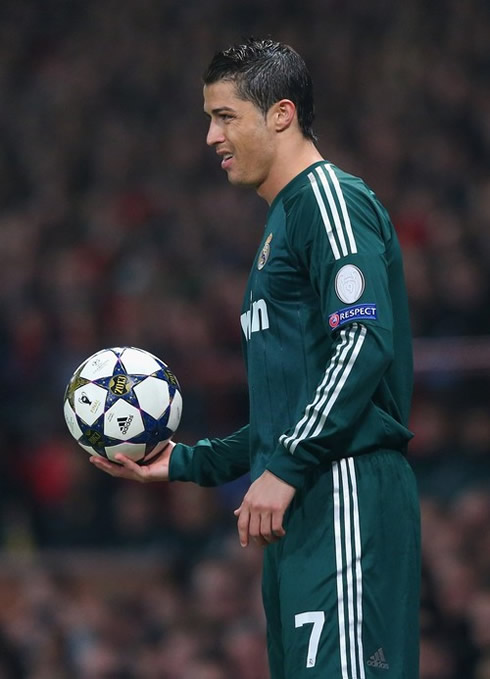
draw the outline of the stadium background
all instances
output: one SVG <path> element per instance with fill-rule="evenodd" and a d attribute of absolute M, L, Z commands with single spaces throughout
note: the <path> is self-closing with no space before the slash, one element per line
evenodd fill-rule
<path fill-rule="evenodd" d="M 213 153 L 206 148 L 200 76 L 214 50 L 247 35 L 270 35 L 293 45 L 306 57 L 316 83 L 317 125 L 321 149 L 330 160 L 366 178 L 390 210 L 403 246 L 412 312 L 417 367 L 410 458 L 419 479 L 423 516 L 422 679 L 490 679 L 490 421 L 488 413 L 490 378 L 489 262 L 490 258 L 490 6 L 486 0 L 370 0 L 271 0 L 263 1 L 171 0 L 3 0 L 0 6 L 0 419 L 0 678 L 19 679 L 267 679 L 260 598 L 260 551 L 238 549 L 232 512 L 246 484 L 241 481 L 214 492 L 183 484 L 146 487 L 116 481 L 94 470 L 66 432 L 61 408 L 64 386 L 76 364 L 103 346 L 130 344 L 146 348 L 167 360 L 182 382 L 185 405 L 180 440 L 229 432 L 247 420 L 246 391 L 240 352 L 239 307 L 248 269 L 264 222 L 265 206 L 254 194 L 229 187 Z"/>

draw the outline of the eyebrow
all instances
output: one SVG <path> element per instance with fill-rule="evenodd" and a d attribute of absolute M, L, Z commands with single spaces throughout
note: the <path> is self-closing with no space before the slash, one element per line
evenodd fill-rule
<path fill-rule="evenodd" d="M 222 106 L 214 109 L 213 108 L 210 115 L 208 112 L 204 111 L 205 116 L 209 118 L 211 117 L 211 114 L 216 115 L 218 115 L 222 113 L 235 113 L 235 109 L 226 106 Z"/>

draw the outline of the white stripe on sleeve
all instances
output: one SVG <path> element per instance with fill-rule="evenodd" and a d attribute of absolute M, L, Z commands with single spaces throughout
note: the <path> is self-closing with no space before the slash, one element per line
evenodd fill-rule
<path fill-rule="evenodd" d="M 290 436 L 282 435 L 279 440 L 293 455 L 298 444 L 309 436 L 313 429 L 312 437 L 317 436 L 325 425 L 326 420 L 337 400 L 351 372 L 363 345 L 367 332 L 365 327 L 354 322 L 348 329 L 341 330 L 341 342 L 338 346 L 337 350 L 328 367 L 323 380 L 317 390 L 313 402 L 306 407 L 305 414 L 296 426 L 294 431 Z"/>
<path fill-rule="evenodd" d="M 311 184 L 322 218 L 327 234 L 328 239 L 335 259 L 338 260 L 341 256 L 335 239 L 330 221 L 327 212 L 325 204 L 318 185 L 317 180 L 313 172 L 308 174 L 308 178 Z"/>
<path fill-rule="evenodd" d="M 349 215 L 343 194 L 339 181 L 330 163 L 326 168 L 331 178 L 333 184 L 336 191 L 338 200 L 340 205 L 352 254 L 357 254 L 357 247 Z"/>

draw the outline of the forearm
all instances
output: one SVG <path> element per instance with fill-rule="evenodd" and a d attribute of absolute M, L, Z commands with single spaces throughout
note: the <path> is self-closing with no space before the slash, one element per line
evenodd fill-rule
<path fill-rule="evenodd" d="M 222 484 L 238 478 L 248 472 L 250 468 L 249 435 L 249 429 L 248 425 L 224 439 L 202 439 L 192 446 L 181 444 L 176 444 L 170 457 L 169 480 L 191 481 L 203 486 L 213 486 Z"/>
<path fill-rule="evenodd" d="M 349 442 L 355 434 L 356 425 L 369 407 L 374 393 L 391 359 L 389 335 L 359 324 L 353 324 L 339 335 L 338 343 L 312 401 L 306 406 L 302 419 L 279 438 L 278 445 L 267 467 L 273 473 L 295 487 L 300 487 L 308 470 L 325 461 L 336 459 L 349 449 Z"/>

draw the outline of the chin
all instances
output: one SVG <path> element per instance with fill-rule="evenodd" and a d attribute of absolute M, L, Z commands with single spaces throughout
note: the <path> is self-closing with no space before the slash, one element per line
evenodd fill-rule
<path fill-rule="evenodd" d="M 236 186 L 247 186 L 249 185 L 239 178 L 228 175 L 228 180 L 231 185 Z"/>
<path fill-rule="evenodd" d="M 252 188 L 256 188 L 259 184 L 258 182 L 252 180 L 252 179 L 241 176 L 235 176 L 229 172 L 228 177 L 228 182 L 234 186 Z"/>

